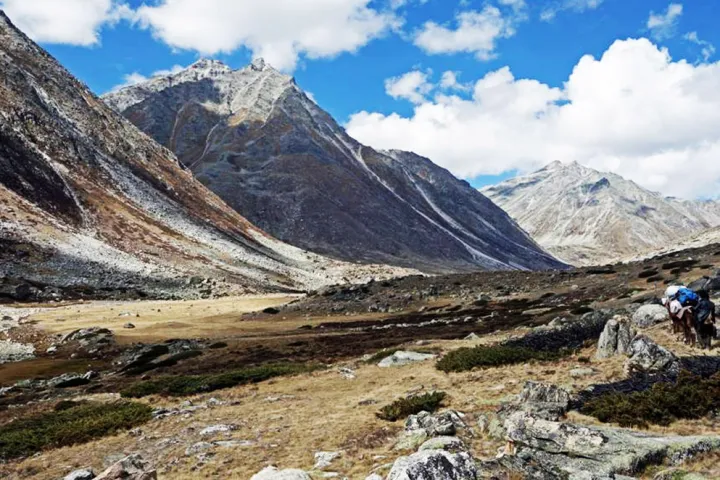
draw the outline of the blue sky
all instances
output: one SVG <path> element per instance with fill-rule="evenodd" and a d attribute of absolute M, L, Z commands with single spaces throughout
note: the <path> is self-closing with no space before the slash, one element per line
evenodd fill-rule
<path fill-rule="evenodd" d="M 297 23 L 313 24 L 326 16 L 331 39 L 338 38 L 337 51 L 314 44 L 305 30 L 299 29 L 297 42 L 306 44 L 293 55 L 276 56 L 318 103 L 362 141 L 382 148 L 395 147 L 416 150 L 479 186 L 542 166 L 558 158 L 618 172 L 650 188 L 681 196 L 713 196 L 719 184 L 720 169 L 713 170 L 711 179 L 695 190 L 677 186 L 671 179 L 679 162 L 706 166 L 716 150 L 702 150 L 709 140 L 706 134 L 662 144 L 663 131 L 645 118 L 637 119 L 637 138 L 628 139 L 623 132 L 597 132 L 606 126 L 588 124 L 589 133 L 579 132 L 559 120 L 550 127 L 529 120 L 560 117 L 563 104 L 575 104 L 573 119 L 584 102 L 564 84 L 585 54 L 600 60 L 617 40 L 647 38 L 648 42 L 615 49 L 618 62 L 599 62 L 595 67 L 607 85 L 628 73 L 610 70 L 613 64 L 636 65 L 666 48 L 671 58 L 663 64 L 685 69 L 668 83 L 691 82 L 698 90 L 720 78 L 699 69 L 716 65 L 715 45 L 720 45 L 720 2 L 704 0 L 677 2 L 654 0 L 334 0 L 307 0 L 310 12 L 306 18 L 296 13 Z M 278 50 L 272 43 L 273 13 L 257 13 L 265 25 L 242 24 L 240 19 L 255 15 L 251 10 L 260 4 L 242 0 L 179 0 L 188 7 L 182 12 L 161 9 L 168 0 L 0 0 L 7 14 L 99 95 L 125 82 L 128 76 L 146 76 L 177 65 L 186 66 L 203 56 L 217 58 L 236 68 L 246 65 L 258 52 Z M 430 21 L 449 34 L 459 34 L 459 16 L 466 13 L 486 14 L 495 8 L 506 29 L 491 39 L 492 47 L 481 52 L 476 48 L 418 41 Z M 87 3 L 109 7 L 101 16 L 89 20 L 97 34 L 95 43 L 66 32 L 58 32 L 42 12 L 50 2 L 85 12 Z M 513 102 L 533 104 L 533 111 L 520 119 L 506 109 L 488 111 L 488 98 L 480 99 L 477 83 L 506 67 L 511 75 L 499 75 Z M 218 53 L 216 34 L 223 35 L 223 25 L 194 32 L 192 22 L 221 21 L 225 13 L 233 30 L 232 15 L 238 15 L 237 28 L 255 31 L 251 40 L 233 40 Z M 360 38 L 340 38 L 348 25 L 329 25 L 343 13 L 324 11 L 332 4 L 347 4 L 351 14 L 363 16 Z M 422 86 L 410 93 L 388 94 L 388 80 L 413 72 L 425 77 Z M 480 117 L 487 119 L 478 125 L 477 136 L 485 135 L 494 118 L 503 128 L 486 141 L 457 146 L 458 140 L 474 136 L 474 129 L 462 130 Z M 613 94 L 619 105 L 652 105 L 653 97 L 623 101 L 623 91 L 641 92 L 642 88 L 624 86 Z M 428 121 L 429 112 L 450 108 L 448 98 L 457 99 L 457 111 L 449 110 L 456 123 L 445 123 L 447 114 Z M 199 14 L 212 3 L 217 10 L 229 5 L 218 19 L 196 20 L 192 8 Z M 443 72 L 458 72 L 458 88 L 442 89 L 439 84 Z M 427 140 L 427 123 L 439 122 L 448 135 Z M 657 64 L 648 80 L 663 86 L 667 68 Z M 515 127 L 528 132 L 526 149 L 497 146 L 525 143 L 525 138 L 506 134 Z M 577 89 L 594 90 L 589 74 Z M 611 144 L 598 146 L 594 136 L 614 139 Z M 600 106 L 586 106 L 586 116 L 596 115 Z M 667 100 L 667 87 L 656 92 L 659 101 Z M 70 29 L 80 14 L 64 19 Z M 620 119 L 637 113 L 617 111 Z M 265 0 L 264 4 L 283 4 L 283 0 Z M 519 79 L 534 81 L 530 89 Z M 144 3 L 147 15 L 138 21 Z M 283 41 L 296 41 L 289 32 Z M 277 9 L 278 23 L 286 22 Z M 371 22 L 384 21 L 382 28 Z M 85 22 L 76 30 L 89 27 Z M 456 35 L 453 42 L 464 41 Z"/>

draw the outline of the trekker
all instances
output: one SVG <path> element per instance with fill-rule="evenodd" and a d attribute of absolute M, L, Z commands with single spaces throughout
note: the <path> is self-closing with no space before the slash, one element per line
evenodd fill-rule
<path fill-rule="evenodd" d="M 700 299 L 695 310 L 695 328 L 701 348 L 710 350 L 712 346 L 712 338 L 715 332 L 715 304 L 709 298 L 709 294 L 705 289 L 698 292 Z"/>

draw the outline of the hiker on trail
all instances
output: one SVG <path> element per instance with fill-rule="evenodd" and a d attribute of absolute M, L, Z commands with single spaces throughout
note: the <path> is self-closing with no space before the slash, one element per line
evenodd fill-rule
<path fill-rule="evenodd" d="M 712 346 L 712 338 L 715 333 L 715 304 L 709 298 L 709 293 L 705 290 L 700 290 L 699 295 L 700 299 L 695 310 L 695 328 L 701 348 L 710 350 Z"/>

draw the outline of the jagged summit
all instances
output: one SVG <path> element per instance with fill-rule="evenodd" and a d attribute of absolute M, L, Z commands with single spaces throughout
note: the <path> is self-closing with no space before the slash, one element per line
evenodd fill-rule
<path fill-rule="evenodd" d="M 531 269 L 564 268 L 563 264 L 548 255 L 500 209 L 474 189 L 427 159 L 405 152 L 381 153 L 352 140 L 337 122 L 304 94 L 291 78 L 273 69 L 259 58 L 239 71 L 223 71 L 211 77 L 182 72 L 163 80 L 152 80 L 106 96 L 106 101 L 157 141 L 174 151 L 197 178 L 237 210 L 271 234 L 291 244 L 340 259 L 366 263 L 385 263 L 437 272 L 485 269 Z"/>
<path fill-rule="evenodd" d="M 564 163 L 557 161 L 530 175 L 515 178 L 481 190 L 493 201 L 504 209 L 538 242 L 561 259 L 577 265 L 604 263 L 637 255 L 649 250 L 663 248 L 691 234 L 720 224 L 720 205 L 715 202 L 696 202 L 667 198 L 658 193 L 649 191 L 614 173 L 597 171 L 574 162 Z"/>

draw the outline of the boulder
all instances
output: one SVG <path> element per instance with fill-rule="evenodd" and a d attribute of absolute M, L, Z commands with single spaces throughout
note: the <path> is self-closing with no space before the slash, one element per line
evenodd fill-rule
<path fill-rule="evenodd" d="M 96 478 L 93 470 L 88 468 L 76 470 L 65 476 L 62 480 L 92 480 Z"/>
<path fill-rule="evenodd" d="M 670 319 L 666 308 L 660 305 L 643 305 L 633 315 L 632 320 L 635 325 L 641 328 L 647 328 L 666 321 Z"/>
<path fill-rule="evenodd" d="M 477 467 L 473 458 L 467 452 L 453 453 L 442 450 L 425 450 L 410 456 L 397 459 L 388 475 L 386 480 L 475 480 L 477 476 Z"/>
<path fill-rule="evenodd" d="M 383 368 L 404 366 L 410 364 L 430 360 L 436 358 L 436 355 L 424 354 L 408 351 L 398 351 L 379 362 L 378 366 Z"/>
<path fill-rule="evenodd" d="M 541 419 L 525 412 L 516 412 L 506 420 L 507 439 L 511 448 L 506 449 L 502 462 L 519 473 L 526 473 L 539 467 L 545 476 L 523 476 L 523 478 L 547 478 L 602 479 L 620 478 L 619 474 L 629 475 L 636 473 L 646 465 L 666 463 L 676 465 L 698 454 L 720 449 L 720 437 L 688 437 L 672 436 L 666 437 L 628 430 L 603 427 L 590 427 Z"/>
<path fill-rule="evenodd" d="M 423 411 L 416 415 L 412 415 L 406 420 L 405 429 L 407 434 L 424 432 L 428 437 L 443 436 L 453 436 L 460 429 L 465 428 L 465 424 L 460 413 L 452 410 L 436 414 Z"/>
<path fill-rule="evenodd" d="M 46 386 L 54 388 L 67 388 L 85 385 L 98 376 L 96 372 L 90 371 L 82 375 L 78 374 L 64 374 L 46 381 Z"/>
<path fill-rule="evenodd" d="M 115 344 L 115 340 L 113 332 L 105 328 L 94 327 L 90 328 L 76 330 L 67 334 L 61 339 L 60 344 L 65 344 L 77 342 L 82 348 L 90 353 L 109 347 Z"/>
<path fill-rule="evenodd" d="M 631 375 L 637 373 L 642 374 L 676 376 L 680 370 L 680 361 L 672 352 L 657 344 L 647 336 L 641 335 L 637 335 L 631 343 L 629 353 L 630 357 L 626 362 L 624 367 L 627 375 Z"/>
<path fill-rule="evenodd" d="M 144 461 L 141 456 L 137 454 L 133 454 L 124 458 L 113 465 L 96 477 L 95 480 L 157 480 L 157 475 L 156 470 L 150 466 L 148 462 Z"/>
<path fill-rule="evenodd" d="M 504 405 L 501 409 L 500 413 L 507 416 L 516 411 L 522 411 L 530 413 L 543 418 L 556 420 L 566 414 L 569 408 L 571 399 L 570 395 L 566 390 L 554 385 L 530 381 L 527 381 L 521 393 L 517 396 L 515 401 Z"/>
<path fill-rule="evenodd" d="M 312 480 L 310 476 L 304 471 L 297 469 L 290 469 L 280 470 L 274 466 L 270 466 L 251 477 L 251 480 Z"/>
<path fill-rule="evenodd" d="M 607 322 L 598 342 L 596 358 L 601 359 L 609 358 L 618 355 L 624 355 L 629 353 L 630 345 L 636 334 L 631 322 L 627 317 L 617 316 Z"/>
<path fill-rule="evenodd" d="M 322 470 L 328 467 L 336 460 L 342 456 L 341 452 L 316 452 L 314 456 L 315 462 L 314 469 L 318 470 Z"/>

